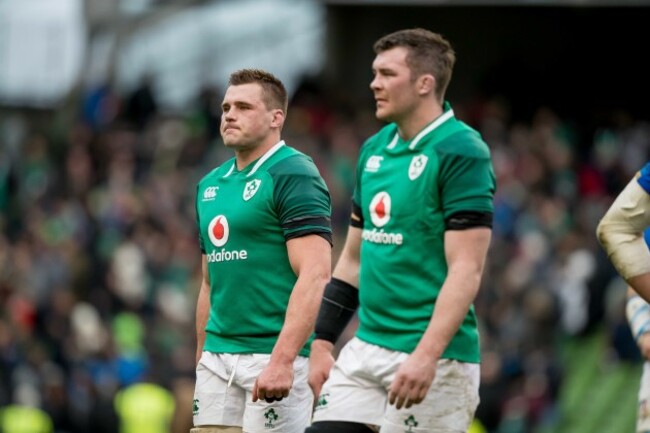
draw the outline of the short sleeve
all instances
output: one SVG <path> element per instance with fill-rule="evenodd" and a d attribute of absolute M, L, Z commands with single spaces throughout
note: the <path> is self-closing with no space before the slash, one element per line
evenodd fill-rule
<path fill-rule="evenodd" d="M 301 164 L 285 172 L 274 175 L 274 198 L 281 227 L 287 240 L 311 234 L 316 234 L 322 236 L 332 244 L 331 215 L 331 201 L 328 189 L 313 163 Z"/>
<path fill-rule="evenodd" d="M 439 189 L 443 212 L 445 219 L 458 212 L 467 211 L 486 212 L 493 213 L 493 197 L 497 186 L 489 153 L 483 155 L 478 152 L 464 152 L 452 153 L 443 152 L 439 154 L 440 160 Z"/>

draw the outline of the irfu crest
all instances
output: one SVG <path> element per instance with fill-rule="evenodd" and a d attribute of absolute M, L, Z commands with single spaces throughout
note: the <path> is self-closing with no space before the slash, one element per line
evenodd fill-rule
<path fill-rule="evenodd" d="M 410 164 L 409 169 L 408 175 L 410 180 L 415 180 L 421 175 L 425 168 L 428 160 L 427 156 L 423 154 L 419 154 L 421 155 L 414 156 Z"/>
<path fill-rule="evenodd" d="M 256 193 L 258 190 L 260 186 L 261 182 L 262 181 L 258 179 L 254 179 L 246 183 L 243 193 L 243 199 L 246 201 L 250 200 Z"/>
<path fill-rule="evenodd" d="M 266 417 L 265 427 L 268 428 L 274 428 L 275 426 L 275 422 L 278 420 L 279 416 L 275 411 L 274 408 L 269 408 L 264 414 L 265 419 Z"/>

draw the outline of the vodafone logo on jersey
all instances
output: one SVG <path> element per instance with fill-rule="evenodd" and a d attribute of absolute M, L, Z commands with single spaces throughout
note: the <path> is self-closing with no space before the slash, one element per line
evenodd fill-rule
<path fill-rule="evenodd" d="M 373 225 L 377 227 L 382 227 L 387 224 L 390 219 L 391 209 L 391 197 L 387 192 L 383 191 L 376 194 L 373 198 L 370 203 L 370 214 Z"/>
<path fill-rule="evenodd" d="M 208 227 L 208 234 L 211 241 L 216 247 L 220 247 L 226 244 L 228 240 L 229 234 L 229 225 L 227 219 L 224 215 L 218 215 L 212 219 Z"/>
<path fill-rule="evenodd" d="M 208 236 L 213 245 L 218 248 L 223 246 L 228 242 L 229 236 L 229 224 L 227 218 L 223 215 L 218 215 L 211 220 L 208 227 Z M 227 262 L 239 260 L 248 260 L 248 251 L 244 249 L 240 250 L 227 250 L 224 248 L 213 250 L 205 255 L 208 263 L 212 263 Z"/>
<path fill-rule="evenodd" d="M 369 209 L 372 223 L 375 227 L 371 229 L 364 229 L 362 232 L 362 240 L 377 244 L 401 246 L 404 242 L 404 237 L 402 233 L 396 232 L 385 232 L 382 227 L 386 225 L 391 218 L 391 213 L 392 201 L 390 196 L 387 192 L 383 191 L 376 194 L 373 198 L 370 203 Z"/>

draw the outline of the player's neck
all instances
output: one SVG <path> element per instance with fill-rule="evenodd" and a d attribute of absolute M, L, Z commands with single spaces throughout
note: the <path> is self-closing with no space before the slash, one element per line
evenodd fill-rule
<path fill-rule="evenodd" d="M 400 137 L 406 141 L 410 140 L 418 134 L 423 129 L 441 115 L 443 114 L 443 108 L 439 103 L 435 102 L 436 103 L 422 104 L 402 119 L 396 121 Z"/>
<path fill-rule="evenodd" d="M 238 171 L 244 170 L 247 166 L 261 157 L 280 141 L 280 137 L 275 135 L 268 137 L 260 144 L 247 148 L 235 150 L 236 164 Z"/>

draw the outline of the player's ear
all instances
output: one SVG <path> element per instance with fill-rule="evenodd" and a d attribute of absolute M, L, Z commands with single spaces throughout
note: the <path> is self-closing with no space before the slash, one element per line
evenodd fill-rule
<path fill-rule="evenodd" d="M 435 91 L 436 82 L 435 77 L 431 74 L 424 74 L 417 78 L 416 85 L 418 94 L 422 95 L 426 95 Z"/>
<path fill-rule="evenodd" d="M 271 126 L 275 128 L 282 128 L 283 125 L 285 120 L 285 114 L 283 110 L 279 109 L 275 109 L 273 110 L 272 111 L 272 117 Z"/>

